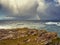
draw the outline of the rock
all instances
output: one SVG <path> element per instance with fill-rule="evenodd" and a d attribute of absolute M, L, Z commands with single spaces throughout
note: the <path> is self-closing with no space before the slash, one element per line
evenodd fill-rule
<path fill-rule="evenodd" d="M 45 30 L 39 30 L 33 29 L 24 28 L 20 29 L 7 29 L 3 30 L 5 29 L 1 30 L 0 31 L 0 40 L 7 39 L 13 39 L 22 38 L 24 42 L 28 42 L 26 43 L 31 42 L 36 42 L 38 44 L 42 44 L 47 45 L 51 42 L 52 42 L 53 39 L 57 39 L 57 33 L 53 32 L 48 32 Z M 60 44 L 60 43 L 59 42 L 59 44 Z"/>
<path fill-rule="evenodd" d="M 28 34 L 31 35 L 36 35 L 37 34 L 37 30 L 29 30 Z"/>
<path fill-rule="evenodd" d="M 30 39 L 25 39 L 24 42 L 30 42 L 32 40 Z"/>

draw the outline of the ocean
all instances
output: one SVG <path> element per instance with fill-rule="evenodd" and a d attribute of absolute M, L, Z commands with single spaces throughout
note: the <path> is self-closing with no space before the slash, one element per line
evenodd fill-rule
<path fill-rule="evenodd" d="M 12 20 L 8 21 L 10 20 L 6 20 L 4 21 L 0 21 L 0 29 L 6 29 L 19 28 L 29 28 L 33 29 L 46 30 L 52 32 L 57 32 L 57 33 L 60 38 L 60 22 L 58 21 L 59 22 L 51 21 L 21 21 L 13 20 L 15 21 Z"/>

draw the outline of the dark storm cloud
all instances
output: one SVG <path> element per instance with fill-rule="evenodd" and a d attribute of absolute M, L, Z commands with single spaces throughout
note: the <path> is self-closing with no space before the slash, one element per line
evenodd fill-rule
<path fill-rule="evenodd" d="M 42 13 L 40 9 L 38 13 L 42 21 L 43 20 L 60 20 L 60 5 L 58 1 L 56 0 L 46 0 L 45 2 L 45 6 L 47 6 L 47 7 Z"/>

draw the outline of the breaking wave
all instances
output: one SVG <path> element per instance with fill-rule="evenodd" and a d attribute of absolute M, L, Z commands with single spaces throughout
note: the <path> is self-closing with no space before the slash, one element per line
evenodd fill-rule
<path fill-rule="evenodd" d="M 60 26 L 60 22 L 47 22 L 44 24 L 49 25 L 53 25 Z"/>
<path fill-rule="evenodd" d="M 45 25 L 43 24 L 37 23 L 25 22 L 17 22 L 13 23 L 8 23 L 2 24 L 0 25 L 0 29 L 7 29 L 18 28 L 30 28 L 33 29 L 31 28 L 35 29 L 39 29 L 43 27 L 45 27 Z"/>

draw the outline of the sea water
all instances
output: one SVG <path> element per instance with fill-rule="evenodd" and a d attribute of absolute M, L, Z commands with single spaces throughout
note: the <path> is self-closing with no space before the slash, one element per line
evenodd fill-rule
<path fill-rule="evenodd" d="M 29 28 L 33 29 L 46 30 L 52 32 L 57 32 L 57 33 L 60 38 L 60 22 L 55 22 L 51 21 L 47 22 L 49 21 L 45 22 L 47 21 L 43 22 L 45 21 L 40 22 L 42 21 L 15 21 L 17 20 L 13 21 L 11 21 L 7 20 L 9 21 L 0 21 L 0 29 L 6 29 L 19 28 Z"/>

